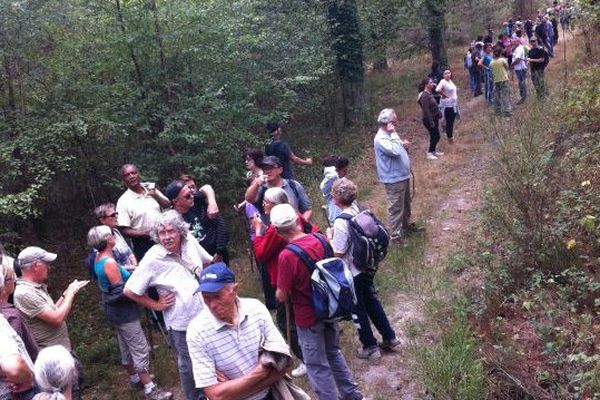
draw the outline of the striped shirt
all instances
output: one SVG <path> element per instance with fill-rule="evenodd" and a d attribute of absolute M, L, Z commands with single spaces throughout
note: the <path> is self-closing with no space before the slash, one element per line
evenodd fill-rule
<path fill-rule="evenodd" d="M 197 388 L 204 388 L 217 384 L 216 371 L 221 371 L 229 380 L 239 378 L 251 372 L 258 365 L 261 346 L 266 340 L 285 342 L 281 334 L 274 325 L 272 318 L 267 309 L 259 300 L 248 298 L 238 298 L 239 326 L 231 325 L 216 318 L 207 307 L 189 324 L 187 332 L 187 343 L 193 367 L 194 380 Z M 243 398 L 243 400 L 258 400 L 264 398 L 268 393 L 269 387 L 261 391 Z"/>

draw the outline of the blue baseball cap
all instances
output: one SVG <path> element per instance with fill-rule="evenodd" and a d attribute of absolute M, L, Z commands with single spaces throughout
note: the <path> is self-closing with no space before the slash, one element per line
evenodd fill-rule
<path fill-rule="evenodd" d="M 200 285 L 196 292 L 204 292 L 215 293 L 222 289 L 226 284 L 235 282 L 235 274 L 228 268 L 226 264 L 222 262 L 218 262 L 209 266 L 202 271 L 200 278 Z"/>

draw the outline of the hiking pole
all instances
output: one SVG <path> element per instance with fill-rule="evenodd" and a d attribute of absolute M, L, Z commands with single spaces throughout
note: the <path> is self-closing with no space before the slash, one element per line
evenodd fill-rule
<path fill-rule="evenodd" d="M 291 327 L 290 314 L 290 310 L 289 308 L 290 304 L 289 299 L 287 299 L 285 304 L 286 322 L 286 334 L 288 345 L 292 344 L 291 343 Z"/>

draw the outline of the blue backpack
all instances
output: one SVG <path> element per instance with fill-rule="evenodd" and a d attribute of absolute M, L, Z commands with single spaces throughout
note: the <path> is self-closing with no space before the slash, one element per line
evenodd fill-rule
<path fill-rule="evenodd" d="M 352 274 L 342 259 L 336 257 L 332 257 L 333 251 L 329 244 L 321 234 L 311 234 L 319 240 L 325 250 L 324 259 L 317 261 L 313 260 L 301 247 L 293 243 L 288 244 L 285 248 L 291 251 L 302 260 L 308 270 L 311 279 L 312 293 L 312 303 L 317 319 L 326 322 L 336 321 L 342 319 L 350 320 L 352 313 L 357 301 Z"/>

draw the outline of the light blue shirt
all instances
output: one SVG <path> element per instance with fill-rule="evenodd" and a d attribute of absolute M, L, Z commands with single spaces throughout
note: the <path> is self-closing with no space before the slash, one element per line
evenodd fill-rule
<path fill-rule="evenodd" d="M 376 161 L 377 173 L 380 182 L 385 183 L 395 183 L 410 179 L 410 160 L 408 154 L 401 141 L 397 133 L 388 133 L 380 127 L 374 139 L 374 148 Z"/>

